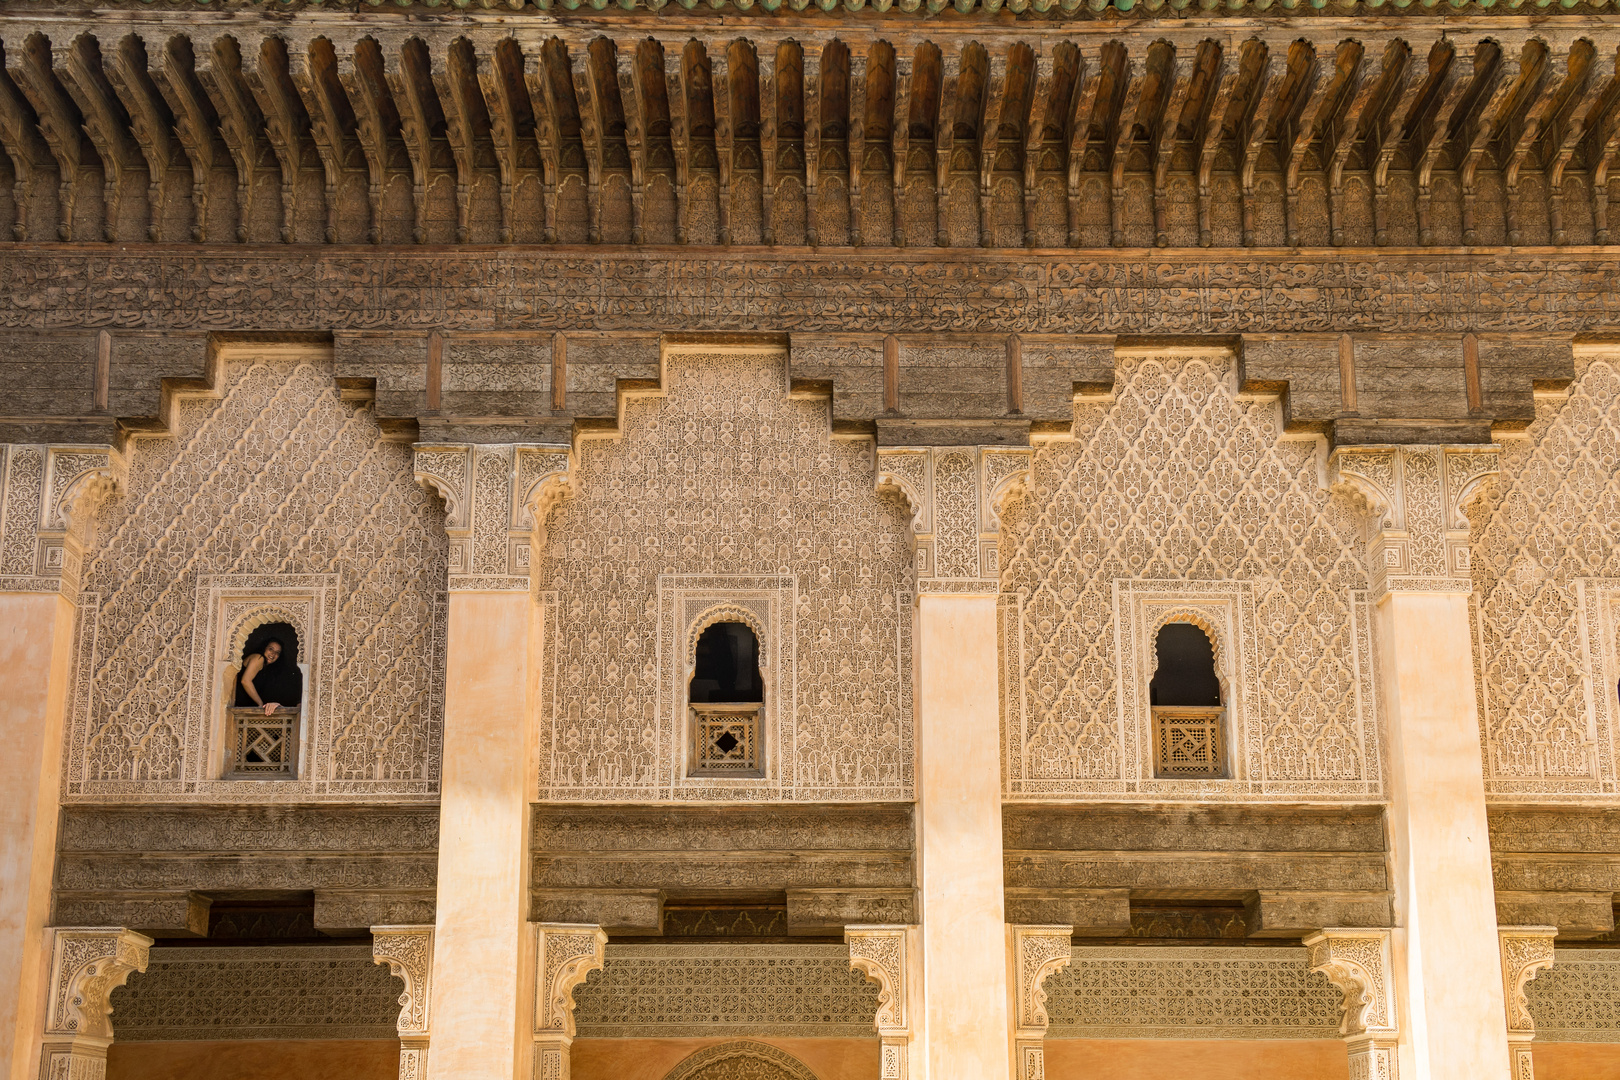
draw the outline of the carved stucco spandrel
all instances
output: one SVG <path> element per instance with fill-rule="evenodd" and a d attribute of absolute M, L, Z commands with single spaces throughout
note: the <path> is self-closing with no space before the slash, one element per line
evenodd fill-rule
<path fill-rule="evenodd" d="M 450 539 L 449 586 L 452 591 L 479 590 L 527 591 L 533 551 L 544 546 L 546 517 L 557 501 L 571 491 L 570 453 L 567 448 L 513 444 L 416 444 L 415 473 L 418 482 L 438 492 L 446 503 L 446 531 Z"/>
<path fill-rule="evenodd" d="M 1397 1045 L 1399 1030 L 1390 929 L 1325 929 L 1303 938 L 1311 971 L 1323 973 L 1344 995 L 1340 1034 L 1347 1045 L 1351 1075 L 1376 1080 L 1398 1080 Z"/>
<path fill-rule="evenodd" d="M 533 1080 L 568 1080 L 570 1073 L 569 1052 L 575 1033 L 573 992 L 592 972 L 603 967 L 607 936 L 599 926 L 584 924 L 537 923 L 534 928 L 536 965 L 533 1027 L 534 1049 Z"/>
<path fill-rule="evenodd" d="M 912 528 L 918 588 L 920 592 L 998 592 L 1000 525 L 1001 512 L 1024 493 L 1034 453 L 1028 447 L 965 446 L 926 448 L 878 448 L 876 489 L 901 494 L 913 512 Z"/>
<path fill-rule="evenodd" d="M 1554 942 L 1558 928 L 1550 926 L 1519 926 L 1498 928 L 1512 1080 L 1535 1080 L 1531 1043 L 1535 1035 L 1535 1022 L 1530 1012 L 1526 991 L 1527 984 L 1543 971 L 1554 965 Z"/>
<path fill-rule="evenodd" d="M 373 940 L 373 962 L 387 965 L 391 973 L 402 980 L 405 986 L 399 998 L 400 1010 L 397 1021 L 400 1043 L 399 1080 L 422 1080 L 426 1077 L 430 1034 L 430 1015 L 434 936 L 434 928 L 430 925 L 376 926 L 371 928 Z"/>
<path fill-rule="evenodd" d="M 880 1080 L 911 1080 L 910 1048 L 913 1032 L 911 1021 L 915 992 L 920 983 L 917 969 L 920 959 L 914 942 L 920 927 L 901 925 L 851 926 L 845 927 L 845 939 L 849 946 L 851 969 L 860 972 L 880 988 L 874 1024 L 881 1041 Z"/>
<path fill-rule="evenodd" d="M 0 448 L 0 591 L 58 592 L 77 600 L 84 549 L 90 541 L 95 509 L 124 476 L 125 459 L 110 446 L 14 445 Z"/>
<path fill-rule="evenodd" d="M 1045 1080 L 1043 1041 L 1049 1025 L 1044 984 L 1047 978 L 1067 967 L 1072 959 L 1072 926 L 1038 925 L 1008 925 L 1007 932 L 1009 956 L 1013 969 L 1010 984 L 1013 993 L 1012 1072 L 1013 1080 Z"/>
<path fill-rule="evenodd" d="M 1365 502 L 1364 536 L 1374 596 L 1391 592 L 1470 592 L 1472 566 L 1467 510 L 1485 492 L 1498 471 L 1499 451 L 1494 447 L 1403 446 L 1337 450 L 1331 459 L 1331 484 L 1357 492 Z"/>
<path fill-rule="evenodd" d="M 101 1080 L 105 1075 L 107 1047 L 113 1042 L 110 995 L 114 989 L 123 985 L 131 973 L 146 971 L 152 939 L 120 927 L 72 927 L 49 930 L 52 954 L 40 1068 L 40 1080 Z"/>

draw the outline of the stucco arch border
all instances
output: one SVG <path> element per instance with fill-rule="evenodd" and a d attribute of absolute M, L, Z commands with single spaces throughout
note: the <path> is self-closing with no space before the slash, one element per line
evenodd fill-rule
<path fill-rule="evenodd" d="M 665 1076 L 664 1080 L 708 1080 L 712 1070 L 722 1065 L 754 1065 L 754 1073 L 740 1073 L 728 1068 L 726 1075 L 744 1077 L 748 1080 L 818 1080 L 816 1074 L 800 1060 L 785 1051 L 765 1043 L 738 1040 L 727 1042 L 701 1049 L 681 1061 Z"/>

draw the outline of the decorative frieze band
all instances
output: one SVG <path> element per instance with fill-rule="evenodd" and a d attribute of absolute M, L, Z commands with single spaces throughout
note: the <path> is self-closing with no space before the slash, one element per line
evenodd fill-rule
<path fill-rule="evenodd" d="M 1049 1025 L 1044 984 L 1046 978 L 1067 967 L 1072 959 L 1072 926 L 1031 926 L 1009 925 L 1007 929 L 1008 945 L 1013 967 L 1013 1080 L 1044 1080 L 1044 1039 Z"/>
<path fill-rule="evenodd" d="M 115 486 L 123 471 L 125 459 L 110 446 L 80 446 L 0 445 L 0 592 L 60 592 L 75 600 L 79 592 L 81 560 L 94 504 Z"/>
<path fill-rule="evenodd" d="M 528 591 L 532 552 L 543 545 L 546 518 L 555 501 L 570 491 L 570 451 L 565 447 L 512 444 L 416 444 L 415 465 L 417 481 L 437 491 L 445 501 L 446 531 L 449 536 L 449 587 L 451 591 Z"/>
<path fill-rule="evenodd" d="M 1366 534 L 1370 573 L 1375 597 L 1392 592 L 1468 592 L 1472 589 L 1468 509 L 1498 472 L 1499 451 L 1493 447 L 1404 446 L 1337 450 L 1333 456 L 1334 482 L 1354 489 L 1366 500 Z"/>
<path fill-rule="evenodd" d="M 427 1061 L 430 1037 L 430 1010 L 434 941 L 433 925 L 372 926 L 373 962 L 387 965 L 391 973 L 404 982 L 404 989 L 399 998 L 400 1010 L 397 1022 L 400 1040 L 399 1080 L 423 1080 L 427 1075 Z"/>
<path fill-rule="evenodd" d="M 536 961 L 533 1031 L 534 1047 L 533 1080 L 568 1080 L 570 1073 L 569 1052 L 575 1033 L 573 992 L 592 972 L 603 967 L 607 934 L 598 926 L 582 924 L 534 923 L 534 954 Z"/>
<path fill-rule="evenodd" d="M 101 1080 L 105 1075 L 107 1050 L 113 1040 L 111 992 L 125 983 L 131 973 L 146 971 L 152 939 L 118 927 L 71 927 L 49 930 L 52 954 L 39 1076 L 41 1080 Z"/>
<path fill-rule="evenodd" d="M 1323 974 L 1344 993 L 1340 1033 L 1347 1045 L 1351 1076 L 1398 1080 L 1397 1045 L 1399 1030 L 1390 929 L 1325 929 L 1302 939 L 1309 953 L 1309 969 Z"/>
<path fill-rule="evenodd" d="M 1554 941 L 1558 931 L 1554 926 L 1517 926 L 1498 928 L 1509 1048 L 1512 1060 L 1511 1080 L 1535 1080 L 1531 1043 L 1535 1036 L 1535 1022 L 1530 1011 L 1525 988 L 1540 972 L 1554 966 Z"/>
<path fill-rule="evenodd" d="M 877 454 L 877 489 L 899 493 L 911 507 L 915 565 L 919 592 L 977 593 L 993 594 L 999 591 L 1000 558 L 999 553 L 1000 515 L 1011 499 L 1022 497 L 1034 454 L 1029 447 L 987 446 L 878 448 Z"/>

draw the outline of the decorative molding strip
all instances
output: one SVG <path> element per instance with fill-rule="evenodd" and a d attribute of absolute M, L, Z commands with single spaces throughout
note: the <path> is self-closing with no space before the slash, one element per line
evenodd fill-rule
<path fill-rule="evenodd" d="M 534 926 L 534 955 L 537 963 L 533 1025 L 534 1049 L 534 1080 L 569 1080 L 569 1048 L 575 1036 L 574 991 L 593 971 L 602 968 L 607 935 L 599 926 L 579 924 L 539 923 Z"/>
<path fill-rule="evenodd" d="M 434 928 L 430 925 L 372 927 L 374 963 L 387 965 L 391 973 L 404 982 L 405 988 L 398 999 L 401 1007 L 397 1023 L 400 1039 L 399 1080 L 423 1080 L 427 1075 L 427 1063 L 430 1035 L 430 1015 L 434 936 Z"/>
<path fill-rule="evenodd" d="M 1554 926 L 1498 927 L 1508 1039 L 1512 1060 L 1511 1075 L 1514 1080 L 1534 1080 L 1534 1065 L 1531 1044 L 1535 1037 L 1536 1027 L 1526 994 L 1526 987 L 1542 971 L 1554 967 L 1554 941 L 1558 931 Z"/>
<path fill-rule="evenodd" d="M 1043 1043 L 1050 1021 L 1046 1006 L 1047 996 L 1043 984 L 1048 977 L 1068 967 L 1072 959 L 1073 926 L 1041 926 L 1009 925 L 1007 929 L 1008 944 L 1014 968 L 1013 1051 L 1014 1080 L 1045 1080 Z"/>
<path fill-rule="evenodd" d="M 49 930 L 52 954 L 40 1068 L 40 1080 L 101 1080 L 105 1075 L 107 1049 L 113 1041 L 111 992 L 125 983 L 131 973 L 146 971 L 152 939 L 123 928 L 68 927 Z"/>
<path fill-rule="evenodd" d="M 862 973 L 880 988 L 874 1024 L 881 1040 L 880 1080 L 908 1080 L 912 1077 L 910 1047 L 912 1035 L 911 1003 L 920 984 L 918 966 L 921 958 L 915 943 L 921 928 L 913 925 L 851 926 L 844 928 L 851 969 Z"/>
<path fill-rule="evenodd" d="M 1398 1009 L 1395 994 L 1390 930 L 1384 929 L 1326 929 L 1305 937 L 1311 971 L 1322 973 L 1343 992 L 1343 1015 L 1339 1031 L 1347 1045 L 1352 1076 L 1397 1080 Z"/>

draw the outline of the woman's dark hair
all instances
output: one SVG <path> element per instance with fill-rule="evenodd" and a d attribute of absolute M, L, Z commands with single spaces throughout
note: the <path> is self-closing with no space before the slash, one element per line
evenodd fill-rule
<path fill-rule="evenodd" d="M 297 632 L 291 625 L 284 622 L 274 622 L 260 625 L 250 633 L 244 645 L 240 659 L 244 664 L 248 657 L 254 654 L 261 654 L 272 640 L 281 646 L 282 655 L 277 662 L 286 662 L 296 665 L 298 661 L 299 645 Z"/>

